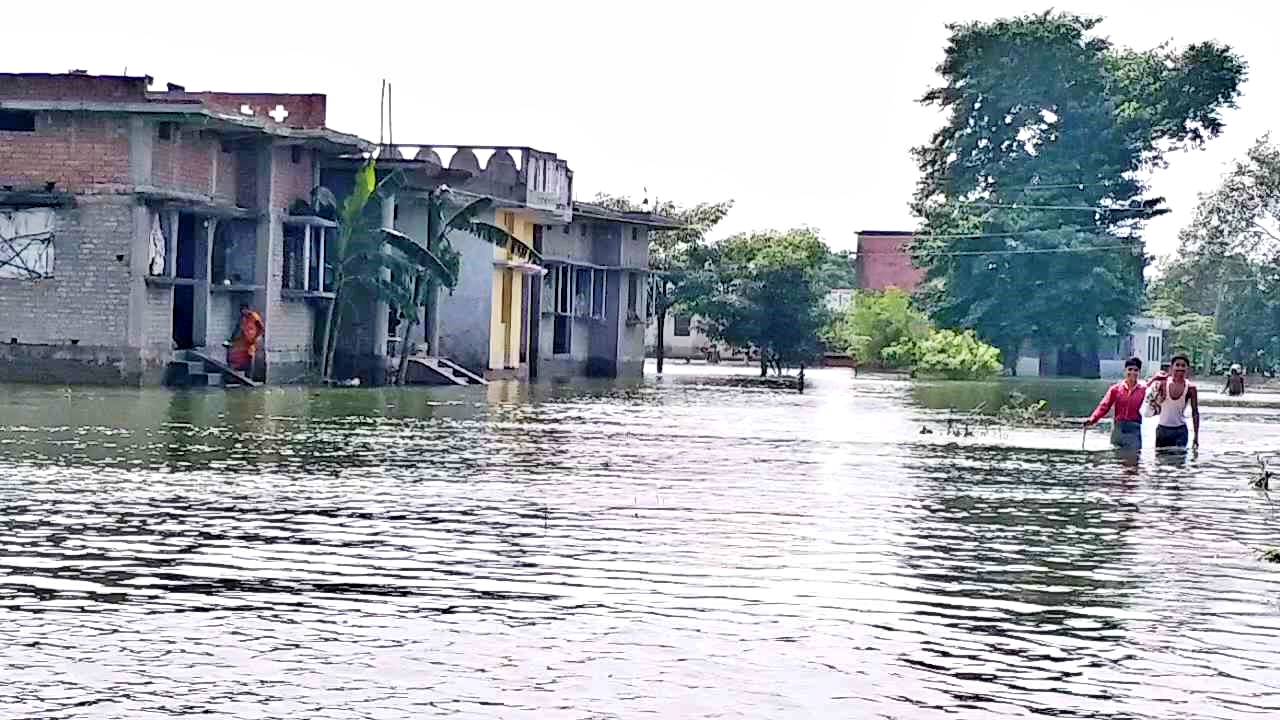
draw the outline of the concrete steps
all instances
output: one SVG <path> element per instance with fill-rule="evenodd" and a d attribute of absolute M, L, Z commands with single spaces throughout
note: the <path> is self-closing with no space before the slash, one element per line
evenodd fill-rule
<path fill-rule="evenodd" d="M 243 386 L 256 387 L 257 383 L 203 354 L 202 349 L 198 348 L 194 350 L 180 351 L 166 368 L 165 384 L 172 387 L 236 387 Z"/>
<path fill-rule="evenodd" d="M 446 358 L 434 356 L 409 357 L 406 384 L 445 385 L 487 385 L 487 381 Z"/>

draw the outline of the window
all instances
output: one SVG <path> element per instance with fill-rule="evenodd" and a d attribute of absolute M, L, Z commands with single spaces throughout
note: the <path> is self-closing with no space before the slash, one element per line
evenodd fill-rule
<path fill-rule="evenodd" d="M 639 285 L 640 277 L 639 273 L 628 273 L 628 287 L 627 306 L 628 318 L 634 317 L 638 317 Z"/>
<path fill-rule="evenodd" d="M 302 148 L 298 146 L 292 146 L 291 149 L 291 164 L 299 164 L 302 159 Z"/>
<path fill-rule="evenodd" d="M 554 300 L 553 312 L 557 314 L 570 314 L 572 310 L 572 268 L 567 265 L 557 265 L 553 267 L 554 283 Z"/>
<path fill-rule="evenodd" d="M 631 230 L 632 240 L 635 241 L 639 241 L 639 229 L 634 226 Z"/>
<path fill-rule="evenodd" d="M 588 235 L 588 230 L 587 226 L 584 222 L 580 227 L 580 233 L 581 237 L 586 238 Z"/>
<path fill-rule="evenodd" d="M 35 113 L 28 111 L 4 110 L 0 110 L 0 131 L 11 132 L 35 132 Z"/>
<path fill-rule="evenodd" d="M 284 231 L 284 263 L 282 281 L 282 288 L 288 290 L 318 292 L 331 290 L 332 276 L 327 272 L 328 244 L 332 241 L 335 231 L 329 228 L 285 223 Z"/>
<path fill-rule="evenodd" d="M 592 272 L 590 268 L 578 267 L 574 269 L 574 297 L 573 314 L 580 317 L 585 317 L 591 315 L 592 281 Z"/>
<path fill-rule="evenodd" d="M 158 124 L 157 132 L 159 140 L 170 141 L 176 137 L 176 127 L 174 123 L 165 121 Z"/>
<path fill-rule="evenodd" d="M 286 224 L 283 229 L 283 241 L 284 261 L 282 281 L 282 289 L 299 290 L 304 289 L 304 279 L 307 259 L 304 253 L 305 230 L 304 226 Z"/>
<path fill-rule="evenodd" d="M 53 269 L 53 233 L 55 222 L 54 211 L 48 207 L 17 210 L 0 210 L 0 278 L 17 279 L 36 279 L 52 277 Z"/>
<path fill-rule="evenodd" d="M 1147 361 L 1152 364 L 1159 363 L 1162 355 L 1161 336 L 1149 336 L 1147 339 Z"/>
<path fill-rule="evenodd" d="M 595 269 L 592 273 L 592 286 L 591 317 L 603 320 L 605 313 L 606 288 L 607 284 L 607 271 L 600 269 Z"/>
<path fill-rule="evenodd" d="M 674 333 L 675 337 L 689 337 L 691 334 L 691 316 L 682 314 L 676 314 L 673 319 Z"/>

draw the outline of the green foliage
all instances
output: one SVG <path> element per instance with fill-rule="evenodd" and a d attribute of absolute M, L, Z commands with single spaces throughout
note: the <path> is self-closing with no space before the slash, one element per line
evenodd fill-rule
<path fill-rule="evenodd" d="M 685 306 L 701 319 L 703 330 L 711 340 L 742 348 L 755 348 L 761 352 L 762 366 L 771 366 L 777 371 L 813 358 L 819 351 L 819 332 L 828 319 L 824 299 L 826 289 L 820 284 L 819 271 L 830 252 L 813 230 L 801 228 L 785 232 L 769 231 L 740 234 L 715 244 L 694 248 L 690 255 L 690 266 L 701 269 L 690 273 L 685 286 Z"/>
<path fill-rule="evenodd" d="M 914 342 L 911 351 L 914 356 L 916 375 L 959 380 L 983 379 L 999 375 L 1002 369 L 1000 350 L 979 340 L 972 330 L 960 332 L 945 329 L 932 331 L 924 338 Z"/>
<path fill-rule="evenodd" d="M 1043 399 L 1033 401 L 1021 393 L 1015 390 L 1010 392 L 1006 400 L 996 411 L 995 418 L 1001 424 L 1015 426 L 1047 426 L 1058 425 L 1058 420 L 1048 411 L 1048 401 Z"/>
<path fill-rule="evenodd" d="M 1280 273 L 1276 268 L 1280 253 L 1280 148 L 1265 135 L 1252 146 L 1245 158 L 1235 163 L 1216 189 L 1202 196 L 1192 221 L 1180 234 L 1180 251 L 1161 268 L 1161 276 L 1152 286 L 1151 297 L 1154 307 L 1164 302 L 1166 313 L 1177 320 L 1177 312 L 1214 317 L 1214 331 L 1222 336 L 1221 349 L 1227 359 L 1258 371 L 1280 364 Z M 1199 347 L 1194 341 L 1187 347 Z"/>
<path fill-rule="evenodd" d="M 1203 370 L 1212 370 L 1215 358 L 1221 351 L 1223 336 L 1217 332 L 1216 323 L 1214 316 L 1192 312 L 1172 298 L 1157 295 L 1150 304 L 1150 311 L 1154 314 L 1170 318 L 1171 323 L 1169 335 L 1170 344 L 1174 351 L 1187 354 L 1191 358 L 1193 368 Z"/>
<path fill-rule="evenodd" d="M 914 363 L 913 342 L 927 335 L 930 329 L 928 320 L 922 312 L 913 306 L 910 296 L 896 288 L 881 292 L 869 291 L 856 293 L 849 307 L 835 317 L 827 334 L 828 341 L 852 356 L 859 362 L 867 362 L 888 368 L 905 368 Z"/>
<path fill-rule="evenodd" d="M 857 288 L 857 279 L 854 267 L 852 253 L 848 250 L 828 253 L 818 270 L 819 275 L 818 280 L 819 285 L 827 290 L 853 288 Z"/>
<path fill-rule="evenodd" d="M 370 202 L 385 185 L 399 181 L 399 172 L 393 172 L 378 180 L 376 159 L 370 157 L 355 173 L 351 192 L 339 204 L 327 188 L 316 188 L 312 194 L 313 211 L 322 215 L 336 206 L 338 226 L 337 238 L 327 251 L 335 296 L 327 311 L 322 344 L 322 378 L 330 379 L 343 308 L 359 300 L 385 303 L 404 317 L 417 319 L 417 308 L 424 304 L 437 283 L 450 288 L 456 286 L 460 255 L 450 247 L 447 235 L 450 230 L 466 230 L 487 242 L 504 243 L 512 237 L 500 228 L 477 220 L 477 215 L 492 209 L 492 198 L 463 201 L 447 187 L 436 188 L 428 196 L 428 234 L 425 247 L 411 239 L 388 235 L 370 210 Z"/>
<path fill-rule="evenodd" d="M 1177 51 L 1163 46 L 1146 52 L 1119 49 L 1091 33 L 1101 20 L 1066 14 L 1045 14 L 955 25 L 939 70 L 945 84 L 927 93 L 922 101 L 948 111 L 947 123 L 915 154 L 922 173 L 912 209 L 923 222 L 913 248 L 917 263 L 927 270 L 921 293 L 930 317 L 943 326 L 973 328 L 1013 359 L 1026 338 L 1043 347 L 1073 346 L 1085 352 L 1099 348 L 1106 328 L 1124 330 L 1141 298 L 1144 257 L 1139 233 L 1144 220 L 1164 212 L 1162 198 L 1148 197 L 1139 172 L 1162 164 L 1166 152 L 1199 145 L 1222 131 L 1221 109 L 1231 107 L 1245 73 L 1244 63 L 1227 48 L 1206 42 Z"/>

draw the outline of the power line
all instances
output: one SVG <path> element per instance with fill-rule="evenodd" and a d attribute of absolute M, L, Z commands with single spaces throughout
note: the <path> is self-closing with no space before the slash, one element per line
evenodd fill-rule
<path fill-rule="evenodd" d="M 1083 247 L 1037 248 L 979 250 L 969 251 L 941 251 L 935 252 L 923 251 L 917 254 L 928 257 L 940 257 L 997 255 L 1051 254 L 1124 251 L 1132 252 L 1138 247 L 1134 244 L 1102 245 Z M 901 251 L 871 251 L 857 253 L 861 255 L 899 255 Z"/>
<path fill-rule="evenodd" d="M 1101 212 L 1154 212 L 1153 208 L 1117 206 L 1113 207 L 1101 206 L 1067 205 L 1048 205 L 1013 203 L 993 203 L 982 201 L 962 201 L 956 204 L 962 205 L 998 209 L 1066 210 Z"/>
<path fill-rule="evenodd" d="M 1028 234 L 1060 231 L 1082 231 L 1097 230 L 1095 226 L 1063 226 L 1055 228 L 1033 229 L 1014 231 L 975 233 L 947 233 L 925 234 L 913 234 L 911 238 L 946 239 L 968 239 L 1017 237 Z"/>

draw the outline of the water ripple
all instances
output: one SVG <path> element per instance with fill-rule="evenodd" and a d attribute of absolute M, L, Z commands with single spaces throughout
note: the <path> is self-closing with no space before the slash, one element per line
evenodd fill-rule
<path fill-rule="evenodd" d="M 677 368 L 665 378 L 636 384 L 412 390 L 191 393 L 10 389 L 0 414 L 0 638 L 0 718 L 134 718 L 201 714 L 231 718 L 483 718 L 768 717 L 968 718 L 1048 716 L 1091 719 L 1258 718 L 1280 714 L 1280 577 L 1254 551 L 1275 542 L 1276 508 L 1267 496 L 1247 488 L 1257 454 L 1275 446 L 1279 413 L 1256 405 L 1206 407 L 1206 437 L 1198 457 L 1148 456 L 1130 464 L 1071 431 L 1011 431 L 958 439 L 916 432 L 959 401 L 932 399 L 930 387 L 816 370 L 806 395 L 755 387 L 728 372 Z"/>

